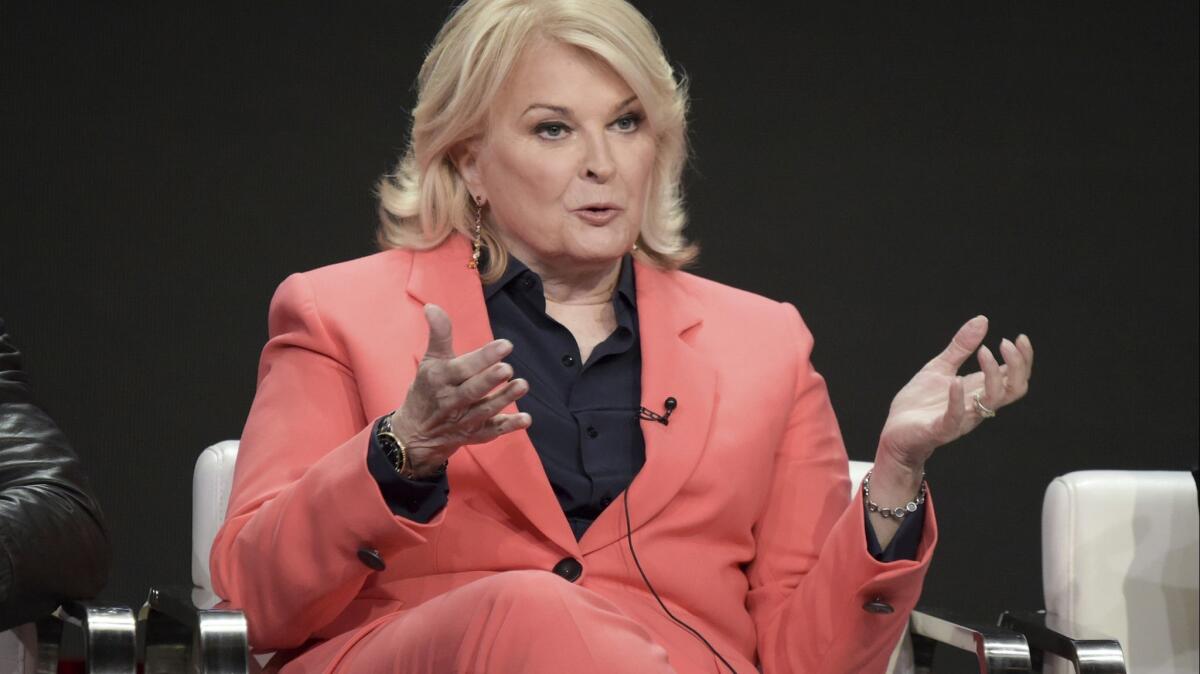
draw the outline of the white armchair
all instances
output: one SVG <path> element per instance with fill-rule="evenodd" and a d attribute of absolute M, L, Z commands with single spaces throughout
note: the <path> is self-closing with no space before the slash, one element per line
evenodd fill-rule
<path fill-rule="evenodd" d="M 191 671 L 207 674 L 238 674 L 257 670 L 259 662 L 249 655 L 246 620 L 240 611 L 213 609 L 220 599 L 213 590 L 209 567 L 209 554 L 212 543 L 224 519 L 233 478 L 239 441 L 232 440 L 219 443 L 204 450 L 197 461 L 193 475 L 192 496 L 192 586 L 190 590 L 181 588 L 152 588 L 138 618 L 145 635 L 143 656 L 146 674 Z"/>
<path fill-rule="evenodd" d="M 1005 625 L 1026 632 L 1034 649 L 1046 652 L 1045 671 L 1053 674 L 1130 671 L 1139 674 L 1176 674 L 1200 672 L 1200 516 L 1195 478 L 1187 471 L 1079 471 L 1055 478 L 1046 490 L 1042 517 L 1043 577 L 1045 610 L 1037 614 L 1019 613 L 1004 615 Z"/>
<path fill-rule="evenodd" d="M 894 650 L 888 674 L 906 674 L 930 671 L 935 644 L 939 643 L 975 653 L 979 659 L 980 671 L 985 673 L 1030 671 L 1030 656 L 1024 637 L 996 627 L 959 623 L 939 612 L 923 610 L 914 612 L 909 631 Z M 212 543 L 224 519 L 231 489 L 239 441 L 227 440 L 206 448 L 197 461 L 193 479 L 192 588 L 188 610 L 211 608 L 220 600 L 213 591 L 208 562 Z M 150 600 L 166 611 L 174 603 L 176 613 L 185 612 L 178 597 L 152 591 Z M 863 462 L 850 462 L 851 489 L 856 489 L 871 464 Z M 244 669 L 213 669 L 204 671 L 248 671 Z M 244 645 L 245 626 L 242 618 L 241 638 Z M 915 663 L 913 641 L 919 643 Z M 177 660 L 182 656 L 176 647 L 173 657 Z M 196 614 L 203 615 L 209 612 L 198 610 Z M 240 617 L 240 612 L 225 612 Z M 219 647 L 212 643 L 210 650 Z"/>

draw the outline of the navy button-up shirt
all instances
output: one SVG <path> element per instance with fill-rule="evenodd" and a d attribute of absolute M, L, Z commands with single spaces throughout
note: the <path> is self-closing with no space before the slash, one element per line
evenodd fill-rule
<path fill-rule="evenodd" d="M 516 376 L 528 380 L 531 389 L 517 404 L 519 410 L 530 414 L 534 421 L 528 433 L 546 471 L 549 482 L 577 539 L 581 537 L 593 521 L 632 481 L 644 463 L 645 452 L 639 417 L 641 360 L 634 274 L 631 256 L 624 257 L 612 302 L 618 327 L 582 362 L 573 334 L 546 313 L 542 281 L 538 275 L 512 256 L 503 276 L 483 289 L 493 335 L 512 341 L 514 348 L 508 359 Z M 393 513 L 426 523 L 447 503 L 449 488 L 445 475 L 436 480 L 409 480 L 399 476 L 372 435 L 367 463 Z M 882 562 L 915 558 L 923 528 L 924 506 L 906 519 L 886 550 L 881 550 L 868 518 L 866 525 L 866 543 L 870 553 Z"/>

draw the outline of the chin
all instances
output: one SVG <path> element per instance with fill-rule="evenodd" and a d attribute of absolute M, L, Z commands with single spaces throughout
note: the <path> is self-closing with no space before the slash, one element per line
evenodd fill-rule
<path fill-rule="evenodd" d="M 604 227 L 593 227 L 579 233 L 570 247 L 572 254 L 581 258 L 597 261 L 619 259 L 626 253 L 630 252 L 636 241 L 636 232 L 631 232 L 628 227 L 623 227 L 614 223 Z"/>

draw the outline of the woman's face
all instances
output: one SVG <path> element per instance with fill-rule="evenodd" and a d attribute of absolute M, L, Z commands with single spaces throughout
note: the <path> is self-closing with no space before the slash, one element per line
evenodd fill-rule
<path fill-rule="evenodd" d="M 489 222 L 511 252 L 540 272 L 572 273 L 608 267 L 633 247 L 641 228 L 656 152 L 656 143 L 640 103 L 624 80 L 607 64 L 577 48 L 549 41 L 534 45 L 520 58 L 490 113 L 484 136 L 467 144 L 456 163 L 474 194 L 486 198 Z"/>

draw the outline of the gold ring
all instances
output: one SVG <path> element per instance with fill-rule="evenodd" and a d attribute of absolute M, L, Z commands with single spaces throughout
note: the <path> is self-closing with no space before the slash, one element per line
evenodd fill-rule
<path fill-rule="evenodd" d="M 996 411 L 984 405 L 981 400 L 981 393 L 976 392 L 973 396 L 975 410 L 982 418 L 987 419 L 992 418 L 996 416 Z"/>

